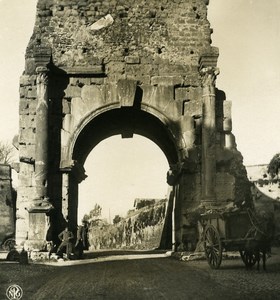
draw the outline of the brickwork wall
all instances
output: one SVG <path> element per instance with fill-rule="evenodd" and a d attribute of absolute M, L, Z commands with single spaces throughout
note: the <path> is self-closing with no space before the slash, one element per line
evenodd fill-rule
<path fill-rule="evenodd" d="M 118 72 L 125 67 L 124 60 L 132 65 L 138 64 L 140 56 L 142 65 L 141 71 L 146 75 L 160 75 L 180 72 L 189 77 L 194 75 L 191 66 L 196 66 L 201 53 L 209 51 L 211 29 L 206 16 L 207 11 L 205 1 L 197 0 L 191 0 L 185 1 L 181 0 L 161 1 L 149 0 L 135 1 L 131 0 L 105 1 L 63 1 L 39 0 L 37 8 L 37 17 L 33 35 L 27 50 L 27 71 L 32 71 L 28 64 L 29 58 L 33 58 L 38 46 L 48 47 L 52 48 L 52 58 L 55 65 L 59 67 L 66 66 L 94 66 L 106 63 L 109 70 Z M 98 30 L 90 29 L 91 25 L 108 14 L 112 16 L 113 21 L 111 25 Z M 126 71 L 132 75 L 139 71 L 136 66 L 127 66 Z M 166 66 L 160 66 L 159 60 L 165 60 L 174 64 L 173 68 Z"/>

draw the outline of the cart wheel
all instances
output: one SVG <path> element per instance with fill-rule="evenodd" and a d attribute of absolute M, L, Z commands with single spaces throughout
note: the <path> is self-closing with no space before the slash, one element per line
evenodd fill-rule
<path fill-rule="evenodd" d="M 7 251 L 9 251 L 13 249 L 15 249 L 16 242 L 15 239 L 11 238 L 10 238 L 6 240 L 3 244 L 2 248 Z"/>
<path fill-rule="evenodd" d="M 255 254 L 253 252 L 245 250 L 241 250 L 239 251 L 241 256 L 242 260 L 247 268 L 252 268 L 255 264 L 257 260 Z"/>
<path fill-rule="evenodd" d="M 207 225 L 204 232 L 204 246 L 206 258 L 208 262 L 208 263 L 212 269 L 218 269 L 220 266 L 222 259 L 222 246 L 219 233 L 216 228 L 212 225 Z"/>

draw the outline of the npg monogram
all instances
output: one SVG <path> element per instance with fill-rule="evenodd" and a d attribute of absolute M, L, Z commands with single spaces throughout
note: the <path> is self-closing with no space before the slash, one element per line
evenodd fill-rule
<path fill-rule="evenodd" d="M 7 290 L 6 291 L 6 295 L 9 300 L 18 300 L 22 298 L 23 294 L 22 288 L 18 285 L 14 284 L 14 285 L 9 286 Z"/>

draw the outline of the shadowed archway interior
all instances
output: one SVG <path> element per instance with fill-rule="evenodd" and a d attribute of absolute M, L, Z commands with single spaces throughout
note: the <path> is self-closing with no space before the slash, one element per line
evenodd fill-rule
<path fill-rule="evenodd" d="M 169 132 L 167 127 L 155 117 L 147 112 L 131 108 L 121 108 L 108 111 L 96 117 L 83 128 L 76 141 L 73 153 L 73 160 L 76 160 L 83 165 L 90 151 L 101 141 L 109 137 L 117 134 L 121 134 L 123 138 L 132 138 L 134 133 L 135 134 L 141 135 L 149 139 L 158 145 L 165 155 L 170 165 L 174 164 L 178 161 L 177 150 L 171 135 Z"/>

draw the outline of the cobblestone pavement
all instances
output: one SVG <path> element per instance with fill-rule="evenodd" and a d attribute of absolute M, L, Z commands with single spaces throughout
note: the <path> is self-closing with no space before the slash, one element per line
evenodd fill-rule
<path fill-rule="evenodd" d="M 216 270 L 211 270 L 206 261 L 193 261 L 185 262 L 191 267 L 202 270 L 208 273 L 209 278 L 215 282 L 217 286 L 217 288 L 222 287 L 226 288 L 229 292 L 227 299 L 258 299 L 262 300 L 275 299 L 280 299 L 280 248 L 272 248 L 272 256 L 267 261 L 267 271 L 263 270 L 261 264 L 259 272 L 254 266 L 250 271 L 246 269 L 241 259 L 229 259 L 223 260 L 220 269 Z"/>
<path fill-rule="evenodd" d="M 17 284 L 22 287 L 24 295 L 22 299 L 33 300 L 48 299 L 63 299 L 67 300 L 74 299 L 83 299 L 98 300 L 103 299 L 126 300 L 156 300 L 160 299 L 181 300 L 197 300 L 212 299 L 216 300 L 247 299 L 274 299 L 280 299 L 280 252 L 277 248 L 267 262 L 267 271 L 247 270 L 240 258 L 223 260 L 220 270 L 211 270 L 205 260 L 195 261 L 180 261 L 170 257 L 163 257 L 161 252 L 157 258 L 155 254 L 145 257 L 143 253 L 136 260 L 135 253 L 131 256 L 127 253 L 120 259 L 115 259 L 112 253 L 94 254 L 101 255 L 91 262 L 72 265 L 67 264 L 53 265 L 36 264 L 22 265 L 15 263 L 0 262 L 0 300 L 7 299 L 5 292 L 9 285 Z"/>

